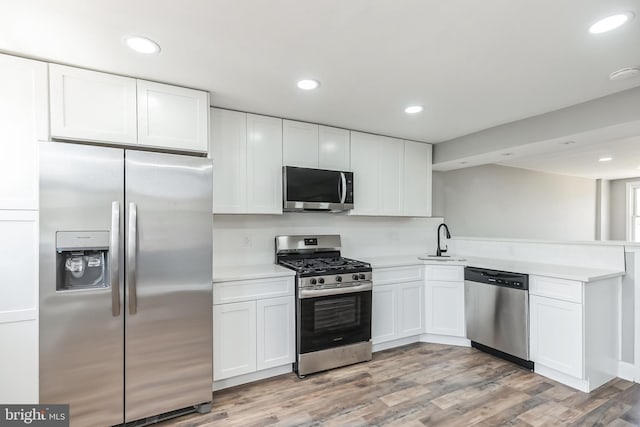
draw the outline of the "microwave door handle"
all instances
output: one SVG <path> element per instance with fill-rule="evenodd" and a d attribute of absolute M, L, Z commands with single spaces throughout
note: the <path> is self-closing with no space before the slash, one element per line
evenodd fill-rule
<path fill-rule="evenodd" d="M 341 191 L 339 191 L 340 199 L 341 204 L 344 204 L 346 199 L 346 178 L 344 172 L 340 172 L 341 179 L 340 182 L 341 187 Z"/>

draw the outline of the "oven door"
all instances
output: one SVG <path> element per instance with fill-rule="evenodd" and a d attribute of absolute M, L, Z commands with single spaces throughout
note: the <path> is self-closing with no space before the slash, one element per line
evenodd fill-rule
<path fill-rule="evenodd" d="M 338 294 L 297 299 L 298 309 L 297 315 L 298 319 L 298 353 L 302 354 L 359 342 L 365 342 L 371 339 L 372 290 Z"/>

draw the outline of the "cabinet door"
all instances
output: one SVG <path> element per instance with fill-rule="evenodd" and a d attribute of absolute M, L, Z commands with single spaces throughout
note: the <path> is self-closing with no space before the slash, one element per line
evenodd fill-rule
<path fill-rule="evenodd" d="M 416 335 L 424 332 L 424 282 L 411 282 L 395 285 L 398 294 L 397 298 L 398 310 L 398 337 L 403 337 Z"/>
<path fill-rule="evenodd" d="M 403 215 L 418 217 L 427 217 L 431 215 L 432 181 L 432 145 L 410 141 L 404 141 L 404 198 Z"/>
<path fill-rule="evenodd" d="M 294 361 L 294 296 L 265 299 L 257 301 L 257 369 L 260 370 L 285 365 Z"/>
<path fill-rule="evenodd" d="M 0 212 L 0 270 L 1 274 L 0 291 L 0 314 L 4 312 L 21 311 L 27 310 L 36 313 L 38 305 L 37 301 L 38 273 L 38 211 L 18 211 L 8 210 Z"/>
<path fill-rule="evenodd" d="M 318 168 L 323 169 L 342 171 L 350 171 L 350 133 L 348 130 L 324 126 L 319 126 L 319 149 Z"/>
<path fill-rule="evenodd" d="M 427 281 L 425 298 L 426 328 L 427 333 L 460 337 L 466 337 L 465 324 L 464 307 L 464 282 Z"/>
<path fill-rule="evenodd" d="M 209 99 L 208 92 L 201 91 L 141 80 L 137 80 L 138 144 L 149 146 L 167 148 L 183 151 L 208 152 L 208 131 Z"/>
<path fill-rule="evenodd" d="M 136 99 L 136 79 L 58 65 L 49 64 L 51 135 L 55 138 L 100 142 L 131 144 L 137 144 Z"/>
<path fill-rule="evenodd" d="M 47 64 L 6 55 L 0 55 L 0 92 L 2 99 L 0 103 L 0 209 L 38 209 L 37 140 L 48 141 L 48 113 Z"/>
<path fill-rule="evenodd" d="M 247 213 L 282 214 L 282 120 L 277 118 L 248 114 L 247 119 Z"/>
<path fill-rule="evenodd" d="M 392 138 L 384 137 L 380 137 L 379 164 L 379 168 L 377 172 L 379 186 L 378 187 L 380 195 L 379 204 L 379 213 L 383 215 L 398 216 L 402 214 L 403 210 L 403 199 L 404 177 L 403 169 L 404 157 L 404 141 Z"/>
<path fill-rule="evenodd" d="M 397 294 L 394 290 L 393 285 L 382 285 L 373 287 L 372 296 L 372 338 L 373 344 L 376 344 L 392 340 L 397 338 Z"/>
<path fill-rule="evenodd" d="M 531 360 L 535 362 L 577 378 L 583 378 L 583 329 L 582 304 L 564 301 L 543 297 L 530 295 L 530 344 Z"/>
<path fill-rule="evenodd" d="M 381 172 L 379 166 L 379 158 L 380 136 L 351 131 L 351 169 L 354 174 L 354 209 L 349 212 L 353 215 L 377 215 L 379 210 L 380 197 L 379 180 L 379 175 Z"/>
<path fill-rule="evenodd" d="M 217 305 L 213 305 L 213 353 L 214 357 L 213 364 L 214 380 L 219 380 L 256 371 L 256 301 L 245 302 Z"/>
<path fill-rule="evenodd" d="M 283 164 L 287 166 L 318 168 L 318 125 L 314 124 L 287 120 L 283 120 Z"/>
<path fill-rule="evenodd" d="M 246 179 L 247 173 L 246 163 L 247 159 L 246 147 L 247 143 L 246 113 L 220 109 L 211 108 L 211 143 L 210 152 L 214 163 L 213 174 L 214 186 L 213 213 L 241 213 L 246 211 L 247 205 Z"/>
<path fill-rule="evenodd" d="M 0 354 L 0 401 L 4 404 L 39 404 L 38 349 L 38 321 L 34 320 L 0 323 L 0 340 L 3 344 Z"/>

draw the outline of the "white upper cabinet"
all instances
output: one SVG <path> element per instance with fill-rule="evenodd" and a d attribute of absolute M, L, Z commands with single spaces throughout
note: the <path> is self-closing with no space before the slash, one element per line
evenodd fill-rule
<path fill-rule="evenodd" d="M 247 158 L 247 130 L 246 113 L 214 108 L 211 108 L 211 156 L 214 162 L 213 174 L 214 184 L 213 207 L 214 213 L 242 213 L 247 211 L 247 170 L 246 166 Z"/>
<path fill-rule="evenodd" d="M 50 76 L 51 134 L 54 138 L 100 142 L 130 144 L 137 144 L 136 93 L 136 79 L 53 64 L 49 65 Z"/>
<path fill-rule="evenodd" d="M 290 166 L 314 168 L 343 171 L 350 171 L 350 134 L 348 130 L 289 120 L 283 120 L 283 165 Z"/>
<path fill-rule="evenodd" d="M 431 216 L 431 146 L 426 144 L 352 131 L 350 144 L 351 158 L 351 169 L 354 174 L 354 208 L 350 213 L 355 215 L 404 216 Z"/>
<path fill-rule="evenodd" d="M 432 184 L 432 145 L 423 143 L 410 141 L 404 141 L 404 199 L 403 214 L 407 216 L 414 216 L 418 217 L 431 216 Z"/>
<path fill-rule="evenodd" d="M 282 214 L 282 120 L 274 118 L 221 109 L 211 108 L 211 141 L 210 154 L 214 163 L 214 213 L 219 214 L 231 213 Z"/>
<path fill-rule="evenodd" d="M 4 55 L 0 55 L 0 92 L 2 101 L 0 103 L 0 209 L 38 210 L 37 140 L 48 140 L 48 114 L 47 63 Z"/>
<path fill-rule="evenodd" d="M 208 149 L 208 123 L 209 93 L 201 91 L 54 64 L 49 65 L 51 137 L 61 139 L 100 142 L 111 144 L 137 145 L 188 152 L 206 153 Z"/>
<path fill-rule="evenodd" d="M 349 130 L 325 126 L 319 126 L 319 143 L 318 166 L 320 169 L 324 169 L 342 171 L 350 171 L 350 134 Z"/>
<path fill-rule="evenodd" d="M 351 131 L 351 169 L 354 174 L 354 209 L 349 213 L 355 215 L 377 215 L 379 211 L 380 190 L 379 189 L 379 153 L 380 149 L 379 136 L 375 135 Z"/>
<path fill-rule="evenodd" d="M 137 80 L 138 130 L 138 143 L 143 145 L 156 147 L 169 148 L 184 151 L 207 152 L 208 148 L 208 122 L 209 94 L 206 92 L 141 80 Z"/>
<path fill-rule="evenodd" d="M 318 125 L 314 124 L 287 120 L 283 120 L 283 164 L 287 166 L 318 168 L 318 158 L 319 154 L 318 145 Z"/>
<path fill-rule="evenodd" d="M 247 114 L 247 212 L 266 214 L 282 214 L 282 119 L 251 114 Z"/>
<path fill-rule="evenodd" d="M 404 157 L 404 143 L 402 140 L 386 137 L 380 137 L 380 143 L 378 165 L 379 165 L 378 176 L 378 186 L 380 194 L 378 212 L 383 215 L 395 216 L 399 216 L 403 214 L 404 189 L 403 183 L 404 177 L 403 169 Z"/>

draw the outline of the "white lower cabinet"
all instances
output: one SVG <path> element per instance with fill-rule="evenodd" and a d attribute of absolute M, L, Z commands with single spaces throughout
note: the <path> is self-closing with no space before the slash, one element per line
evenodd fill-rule
<path fill-rule="evenodd" d="M 261 370 L 283 365 L 294 361 L 294 324 L 292 320 L 294 317 L 294 299 L 291 297 L 283 297 L 279 298 L 272 298 L 257 301 L 257 370 Z"/>
<path fill-rule="evenodd" d="M 397 321 L 396 306 L 397 292 L 394 285 L 381 285 L 373 287 L 372 296 L 372 337 L 373 343 L 379 343 L 389 341 L 397 338 L 397 329 L 398 331 Z"/>
<path fill-rule="evenodd" d="M 372 315 L 372 340 L 374 345 L 413 336 L 417 336 L 424 333 L 424 281 L 420 280 L 423 275 L 422 267 L 404 267 L 400 268 L 385 268 L 373 270 Z"/>
<path fill-rule="evenodd" d="M 582 379 L 583 371 L 582 306 L 581 304 L 532 295 L 530 295 L 530 345 L 531 359 L 546 366 Z"/>
<path fill-rule="evenodd" d="M 0 339 L 3 344 L 0 353 L 0 403 L 5 404 L 35 404 L 39 402 L 38 353 L 38 319 L 30 319 L 32 320 L 15 321 L 4 323 L 0 321 Z"/>
<path fill-rule="evenodd" d="M 589 392 L 617 376 L 619 362 L 619 295 L 621 284 L 621 277 L 593 281 L 586 283 L 576 281 L 529 275 L 530 335 L 530 356 L 535 365 L 535 372 L 585 392 Z"/>
<path fill-rule="evenodd" d="M 425 304 L 426 332 L 430 334 L 462 337 L 466 337 L 464 290 L 464 266 L 426 266 Z"/>
<path fill-rule="evenodd" d="M 213 377 L 216 382 L 279 367 L 293 363 L 295 354 L 294 315 L 294 278 L 288 277 L 214 283 L 213 330 Z M 225 383 L 221 388 L 250 381 L 256 378 L 250 378 L 234 383 Z M 222 301 L 236 301 L 238 302 L 219 303 Z"/>
<path fill-rule="evenodd" d="M 257 366 L 256 351 L 257 346 L 256 307 L 255 301 L 234 303 L 213 306 L 214 344 L 213 354 L 214 380 L 218 380 L 248 373 L 255 371 Z"/>
<path fill-rule="evenodd" d="M 426 288 L 426 332 L 431 334 L 444 335 L 459 337 L 465 337 L 466 333 L 465 329 L 464 282 L 427 281 Z"/>

